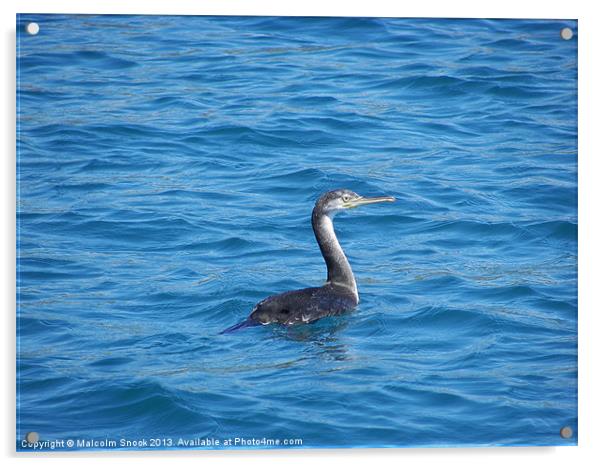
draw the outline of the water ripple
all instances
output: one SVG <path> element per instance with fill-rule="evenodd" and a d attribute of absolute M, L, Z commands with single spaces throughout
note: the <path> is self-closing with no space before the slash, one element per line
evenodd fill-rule
<path fill-rule="evenodd" d="M 18 437 L 35 430 L 45 439 L 157 436 L 303 438 L 305 447 L 472 445 L 548 445 L 576 443 L 577 231 L 576 37 L 568 42 L 558 38 L 561 27 L 577 28 L 573 21 L 337 18 L 19 15 L 18 84 Z M 218 333 L 246 316 L 257 301 L 278 291 L 321 284 L 326 275 L 308 217 L 319 193 L 343 186 L 365 195 L 394 195 L 398 202 L 337 216 L 336 227 L 357 277 L 362 302 L 355 312 L 297 328 L 255 327 L 231 336 Z M 42 24 L 40 36 L 26 36 L 21 26 L 30 20 Z M 557 434 L 562 425 L 572 425 L 575 437 L 564 442 Z"/>

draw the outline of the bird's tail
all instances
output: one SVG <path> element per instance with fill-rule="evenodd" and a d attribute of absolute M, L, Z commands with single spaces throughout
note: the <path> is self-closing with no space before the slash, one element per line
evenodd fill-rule
<path fill-rule="evenodd" d="M 239 323 L 227 328 L 219 333 L 221 334 L 225 334 L 232 333 L 240 329 L 259 325 L 259 323 L 255 321 L 248 318 L 247 319 Z"/>

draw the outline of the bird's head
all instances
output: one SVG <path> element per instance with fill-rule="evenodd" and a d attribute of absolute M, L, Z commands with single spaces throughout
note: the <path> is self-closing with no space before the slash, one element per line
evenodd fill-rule
<path fill-rule="evenodd" d="M 364 197 L 352 191 L 345 189 L 340 189 L 327 192 L 318 199 L 315 206 L 315 210 L 331 217 L 344 210 L 355 208 L 364 205 L 385 202 L 391 202 L 395 201 L 395 198 L 390 196 L 368 197 Z"/>

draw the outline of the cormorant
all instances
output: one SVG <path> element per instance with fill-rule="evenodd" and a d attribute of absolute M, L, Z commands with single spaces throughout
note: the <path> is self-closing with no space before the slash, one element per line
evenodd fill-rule
<path fill-rule="evenodd" d="M 349 263 L 337 239 L 333 225 L 333 218 L 337 213 L 363 205 L 384 202 L 391 202 L 396 199 L 390 196 L 372 197 L 363 197 L 345 188 L 324 193 L 317 201 L 312 213 L 312 227 L 328 270 L 327 280 L 323 286 L 290 291 L 268 297 L 256 304 L 248 318 L 244 321 L 226 329 L 220 333 L 228 333 L 244 327 L 274 323 L 289 325 L 313 322 L 323 317 L 341 314 L 354 308 L 360 302 L 355 278 Z"/>

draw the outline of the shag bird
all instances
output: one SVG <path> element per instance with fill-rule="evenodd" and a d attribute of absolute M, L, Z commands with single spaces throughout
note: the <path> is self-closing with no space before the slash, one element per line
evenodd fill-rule
<path fill-rule="evenodd" d="M 245 327 L 275 323 L 286 325 L 309 323 L 327 316 L 339 315 L 356 307 L 359 302 L 359 298 L 356 281 L 349 263 L 339 243 L 334 230 L 333 219 L 337 213 L 364 205 L 386 202 L 391 202 L 396 199 L 390 196 L 372 197 L 363 197 L 352 191 L 344 189 L 340 189 L 324 193 L 317 201 L 312 213 L 312 225 L 314 233 L 327 267 L 327 280 L 323 286 L 290 291 L 268 297 L 256 304 L 248 318 L 244 321 L 226 329 L 220 333 L 227 333 Z"/>

